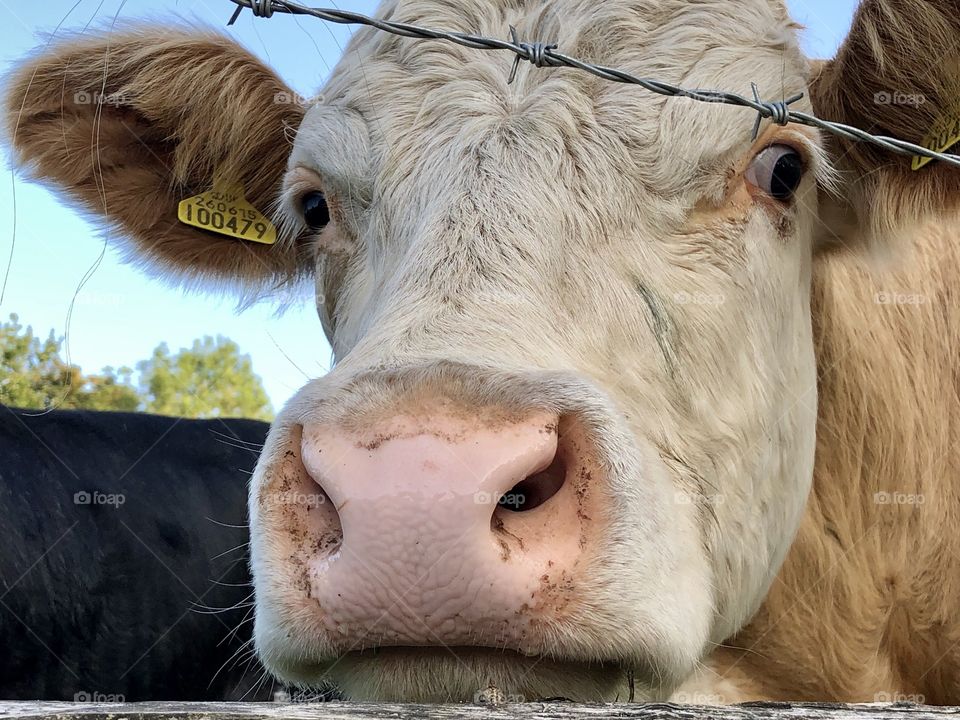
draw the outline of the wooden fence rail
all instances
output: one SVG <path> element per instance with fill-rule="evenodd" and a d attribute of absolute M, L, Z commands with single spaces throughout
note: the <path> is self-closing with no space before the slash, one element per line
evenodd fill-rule
<path fill-rule="evenodd" d="M 960 720 L 960 707 L 941 707 L 902 703 L 881 703 L 850 705 L 818 704 L 753 703 L 719 707 L 652 703 L 648 704 L 586 705 L 566 703 L 543 703 L 488 705 L 433 705 L 332 703 L 190 703 L 168 702 L 114 703 L 24 702 L 0 701 L 0 718 L 22 720 L 220 720 L 367 720 L 374 718 L 390 718 L 394 720 L 591 720 L 603 718 L 647 720 L 942 720 L 949 718 Z"/>

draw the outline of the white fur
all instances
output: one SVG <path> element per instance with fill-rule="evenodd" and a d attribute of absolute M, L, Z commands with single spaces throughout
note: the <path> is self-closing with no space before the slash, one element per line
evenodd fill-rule
<path fill-rule="evenodd" d="M 466 699 L 491 676 L 505 692 L 589 699 L 627 698 L 626 669 L 638 668 L 637 697 L 663 697 L 689 674 L 709 649 L 738 629 L 759 606 L 793 538 L 811 481 L 816 404 L 809 293 L 816 198 L 812 170 L 780 230 L 775 212 L 734 189 L 742 167 L 762 145 L 750 142 L 751 112 L 663 97 L 572 71 L 521 66 L 515 84 L 507 85 L 511 56 L 394 37 L 368 29 L 358 31 L 323 92 L 325 103 L 308 114 L 299 130 L 289 167 L 315 171 L 342 210 L 336 226 L 318 239 L 318 305 L 339 363 L 330 376 L 304 387 L 279 418 L 256 473 L 251 498 L 267 480 L 288 425 L 377 402 L 376 389 L 356 390 L 357 377 L 385 368 L 429 378 L 472 371 L 486 391 L 586 413 L 602 438 L 616 498 L 615 529 L 605 563 L 580 590 L 594 613 L 555 631 L 553 660 L 538 665 L 516 657 L 455 659 L 428 651 L 399 660 L 333 662 L 329 676 L 357 698 Z M 763 0 L 560 2 L 532 3 L 411 1 L 385 3 L 381 16 L 501 37 L 510 23 L 525 37 L 550 40 L 572 55 L 684 85 L 748 92 L 751 80 L 771 99 L 805 90 L 807 68 L 781 3 Z M 282 611 L 286 596 L 252 500 L 253 564 L 257 588 L 257 646 L 267 666 L 288 680 L 317 683 L 330 663 L 305 617 Z M 333 148 L 331 138 L 354 138 Z"/>

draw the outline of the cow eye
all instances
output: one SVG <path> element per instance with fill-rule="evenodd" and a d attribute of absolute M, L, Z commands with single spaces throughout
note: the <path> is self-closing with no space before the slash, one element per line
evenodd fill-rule
<path fill-rule="evenodd" d="M 324 194 L 320 192 L 311 192 L 304 195 L 301 201 L 301 206 L 305 222 L 312 230 L 319 230 L 328 224 L 330 220 L 329 211 Z"/>
<path fill-rule="evenodd" d="M 797 150 L 790 146 L 778 144 L 769 146 L 756 155 L 746 173 L 746 180 L 771 197 L 783 202 L 791 200 L 802 179 L 804 170 L 803 158 Z"/>

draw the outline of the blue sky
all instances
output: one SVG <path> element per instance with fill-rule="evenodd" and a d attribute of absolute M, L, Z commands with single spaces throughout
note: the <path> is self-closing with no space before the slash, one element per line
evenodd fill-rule
<path fill-rule="evenodd" d="M 331 357 L 309 294 L 278 317 L 272 304 L 259 304 L 237 315 L 233 301 L 188 294 L 164 286 L 119 263 L 94 227 L 43 188 L 25 181 L 13 171 L 0 172 L 0 283 L 5 273 L 9 276 L 0 306 L 0 318 L 16 312 L 39 333 L 67 334 L 69 359 L 90 372 L 107 365 L 130 365 L 147 357 L 161 340 L 174 349 L 189 345 L 197 336 L 222 334 L 233 338 L 251 357 L 277 410 L 307 380 L 328 370 Z M 53 31 L 60 23 L 64 29 L 77 30 L 85 26 L 109 24 L 115 18 L 182 18 L 223 28 L 234 6 L 226 0 L 125 0 L 47 0 L 25 3 L 14 0 L 0 0 L 0 72 L 5 72 L 40 41 L 40 33 Z M 269 20 L 257 20 L 248 12 L 227 32 L 276 69 L 299 94 L 312 95 L 336 61 L 351 29 L 311 19 L 277 15 Z M 856 4 L 855 0 L 788 0 L 793 17 L 807 28 L 802 37 L 808 54 L 815 57 L 829 57 L 846 34 Z M 339 7 L 371 14 L 377 4 L 374 0 L 344 0 Z M 8 156 L 0 149 L 2 168 L 9 168 Z"/>

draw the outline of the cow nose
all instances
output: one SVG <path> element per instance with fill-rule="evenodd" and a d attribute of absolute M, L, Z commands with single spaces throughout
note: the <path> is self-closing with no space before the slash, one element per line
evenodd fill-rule
<path fill-rule="evenodd" d="M 355 535 L 358 543 L 370 539 L 366 531 L 370 515 L 383 519 L 402 515 L 414 523 L 442 524 L 441 515 L 448 511 L 458 517 L 495 526 L 490 519 L 500 510 L 516 512 L 531 511 L 553 497 L 564 481 L 564 464 L 557 452 L 558 418 L 547 413 L 522 421 L 495 427 L 480 423 L 469 424 L 444 416 L 429 424 L 409 418 L 394 419 L 389 426 L 347 436 L 338 428 L 308 426 L 303 433 L 302 457 L 307 470 L 333 504 L 340 516 L 345 540 Z M 355 510 L 346 509 L 349 502 L 362 509 L 354 519 Z M 355 545 L 354 552 L 363 552 L 365 548 Z"/>
<path fill-rule="evenodd" d="M 571 481 L 571 467 L 583 465 L 574 444 L 563 442 L 558 415 L 547 412 L 529 413 L 519 419 L 510 413 L 428 413 L 395 417 L 358 429 L 335 425 L 304 425 L 300 452 L 305 469 L 330 505 L 314 517 L 312 531 L 319 538 L 340 532 L 340 543 L 317 543 L 306 563 L 310 597 L 317 602 L 322 620 L 333 637 L 349 638 L 352 649 L 383 645 L 443 645 L 522 646 L 530 623 L 536 621 L 544 603 L 555 604 L 576 568 L 583 546 L 585 516 L 581 506 L 586 493 L 582 468 Z"/>

